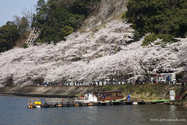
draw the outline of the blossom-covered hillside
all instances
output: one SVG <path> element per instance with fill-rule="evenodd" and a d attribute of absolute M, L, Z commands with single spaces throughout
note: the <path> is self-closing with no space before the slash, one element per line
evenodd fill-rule
<path fill-rule="evenodd" d="M 172 70 L 178 72 L 185 70 L 184 67 L 187 60 L 186 56 L 187 52 L 187 39 L 177 39 L 180 40 L 176 43 L 168 44 L 163 47 L 163 44 L 156 45 L 152 43 L 152 45 L 145 47 L 141 46 L 143 38 L 139 41 L 128 44 L 127 43 L 133 36 L 133 29 L 130 28 L 130 24 L 120 21 L 111 21 L 98 30 L 84 33 L 74 33 L 67 37 L 66 41 L 62 41 L 56 45 L 52 44 L 45 44 L 38 46 L 31 47 L 26 49 L 20 48 L 15 48 L 9 51 L 0 54 L 0 82 L 1 86 L 5 83 L 10 76 L 12 77 L 15 85 L 18 84 L 23 85 L 33 84 L 33 81 L 39 78 L 43 78 L 47 82 L 59 82 L 63 80 L 72 81 L 79 81 L 83 80 L 87 84 L 94 80 L 99 80 L 104 79 L 110 76 L 115 75 L 132 73 L 136 75 L 142 74 L 144 73 L 140 65 L 140 60 L 152 66 L 154 72 L 156 72 L 161 66 L 163 70 Z M 154 42 L 160 42 L 158 40 Z"/>

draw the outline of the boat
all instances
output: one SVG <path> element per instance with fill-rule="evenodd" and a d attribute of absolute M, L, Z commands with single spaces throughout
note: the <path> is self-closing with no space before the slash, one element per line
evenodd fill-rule
<path fill-rule="evenodd" d="M 125 97 L 124 97 L 121 90 L 117 90 L 113 91 L 104 91 L 92 93 L 88 93 L 83 96 L 79 97 L 74 100 L 74 103 L 111 103 L 109 104 L 118 103 L 123 103 L 123 99 L 124 100 L 127 98 Z"/>
<path fill-rule="evenodd" d="M 137 105 L 139 103 L 137 102 L 133 102 L 133 105 Z"/>
<path fill-rule="evenodd" d="M 125 96 L 124 98 L 122 91 L 120 90 L 116 90 L 114 91 L 106 91 L 96 92 L 94 93 L 96 96 L 99 103 L 108 103 L 109 101 L 110 104 L 117 103 L 123 103 L 123 102 L 126 98 Z"/>
<path fill-rule="evenodd" d="M 97 103 L 97 97 L 92 93 L 89 93 L 85 94 L 83 97 L 83 95 L 80 97 L 75 98 L 74 103 Z"/>
<path fill-rule="evenodd" d="M 41 102 L 39 98 L 29 98 L 28 101 L 27 107 L 30 108 L 41 108 Z"/>

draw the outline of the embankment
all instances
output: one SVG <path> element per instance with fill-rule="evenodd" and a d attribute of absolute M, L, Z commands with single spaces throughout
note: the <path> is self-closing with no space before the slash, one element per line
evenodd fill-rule
<path fill-rule="evenodd" d="M 181 91 L 181 87 L 180 85 L 176 85 L 160 84 L 153 84 L 135 85 L 127 84 L 129 85 L 123 84 L 125 85 L 121 85 L 107 86 L 103 87 L 102 90 L 118 90 L 116 89 L 121 90 L 123 90 L 123 94 L 125 95 L 130 94 L 131 98 L 134 99 L 152 100 L 164 100 L 169 99 L 169 91 L 171 90 L 175 90 L 176 94 L 179 94 Z"/>
<path fill-rule="evenodd" d="M 128 94 L 130 94 L 132 100 L 145 100 L 143 101 L 150 100 L 168 100 L 170 96 L 169 93 L 170 90 L 175 90 L 177 96 L 181 91 L 181 86 L 179 85 L 158 84 L 149 84 L 139 85 L 125 84 L 123 85 L 112 85 L 95 87 L 91 86 L 70 86 L 72 87 L 64 86 L 47 86 L 49 87 L 42 86 L 38 87 L 34 86 L 27 86 L 21 88 L 15 87 L 6 87 L 0 88 L 0 93 L 1 95 L 5 94 L 7 95 L 9 94 L 19 96 L 24 96 L 43 97 L 69 97 L 78 96 L 87 93 L 97 91 L 104 91 L 117 90 L 121 90 L 123 91 L 123 95 L 125 96 Z M 186 105 L 186 101 L 182 100 L 184 101 L 177 101 L 173 102 L 173 104 L 180 105 Z"/>
<path fill-rule="evenodd" d="M 46 86 L 48 87 L 42 86 L 38 87 L 34 86 L 26 86 L 21 88 L 17 87 L 6 87 L 0 88 L 0 94 L 3 95 L 9 95 L 24 96 L 41 97 L 72 97 L 83 94 L 96 91 L 100 91 L 101 89 L 101 87 L 81 87 L 74 86 L 70 87 L 64 86 L 57 87 L 59 86 Z"/>

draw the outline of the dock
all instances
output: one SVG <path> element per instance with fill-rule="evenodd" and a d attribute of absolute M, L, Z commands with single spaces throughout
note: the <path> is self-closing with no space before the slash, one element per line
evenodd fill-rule
<path fill-rule="evenodd" d="M 127 100 L 121 101 L 103 101 L 91 102 L 83 103 L 81 102 L 77 103 L 73 101 L 75 99 L 71 98 L 45 98 L 45 102 L 43 105 L 40 100 L 41 99 L 35 98 L 33 99 L 29 99 L 28 102 L 28 108 L 50 108 L 67 107 L 74 107 L 91 106 L 105 106 L 122 105 L 139 105 L 156 104 L 164 104 L 170 101 L 168 100 L 160 100 L 144 101 L 146 102 L 142 101 L 125 101 Z"/>

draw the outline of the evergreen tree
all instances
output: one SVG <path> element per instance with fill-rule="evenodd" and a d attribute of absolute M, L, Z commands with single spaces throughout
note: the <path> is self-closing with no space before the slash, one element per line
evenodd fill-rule
<path fill-rule="evenodd" d="M 145 33 L 149 33 L 149 32 L 157 34 L 169 34 L 173 36 L 174 37 L 184 37 L 187 31 L 187 1 L 185 0 L 129 0 L 127 7 L 128 8 L 127 17 L 129 21 L 133 24 L 132 27 L 136 30 L 140 31 L 141 35 L 144 35 Z"/>
<path fill-rule="evenodd" d="M 12 22 L 8 21 L 5 26 L 4 24 L 0 29 L 0 52 L 2 52 L 10 49 L 14 47 L 15 43 L 14 43 L 19 36 L 19 30 L 18 30 L 16 25 Z"/>
<path fill-rule="evenodd" d="M 22 18 L 19 25 L 19 31 L 21 35 L 26 32 L 29 27 L 29 22 L 26 17 L 22 17 Z"/>
<path fill-rule="evenodd" d="M 34 15 L 33 24 L 34 27 L 37 27 L 41 29 L 42 30 L 40 38 L 41 40 L 41 42 L 46 42 L 50 43 L 52 40 L 54 43 L 58 42 L 71 33 L 75 30 L 79 29 L 81 26 L 84 19 L 95 9 L 94 4 L 101 0 L 48 0 L 46 4 L 44 0 L 40 0 L 37 2 L 37 6 L 36 8 L 37 14 Z"/>

